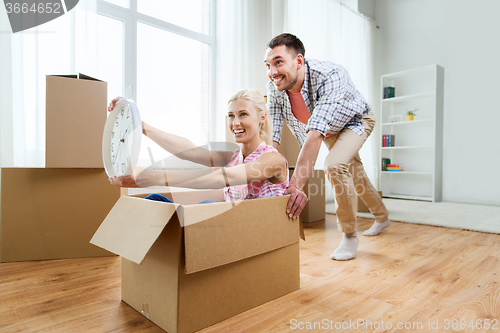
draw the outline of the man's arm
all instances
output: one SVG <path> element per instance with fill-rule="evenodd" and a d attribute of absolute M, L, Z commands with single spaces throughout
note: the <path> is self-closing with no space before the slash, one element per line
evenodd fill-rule
<path fill-rule="evenodd" d="M 287 193 L 292 194 L 287 206 L 287 213 L 291 215 L 294 218 L 298 217 L 307 202 L 307 198 L 302 190 L 310 175 L 315 165 L 323 138 L 322 134 L 316 131 L 309 131 L 307 135 L 305 143 L 300 152 L 295 170 L 291 179 Z"/>
<path fill-rule="evenodd" d="M 314 131 L 308 131 L 305 143 L 301 150 L 298 158 L 296 167 L 290 182 L 292 184 L 299 189 L 302 190 L 310 175 L 311 174 L 317 159 L 321 144 L 323 140 L 323 136 L 321 133 Z"/>

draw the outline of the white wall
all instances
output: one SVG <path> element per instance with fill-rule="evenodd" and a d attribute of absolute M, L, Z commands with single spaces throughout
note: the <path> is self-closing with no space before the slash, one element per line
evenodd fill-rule
<path fill-rule="evenodd" d="M 443 201 L 449 201 L 500 205 L 500 138 L 498 134 L 500 121 L 500 45 L 499 41 L 500 23 L 498 17 L 500 10 L 500 1 L 496 0 L 417 0 L 376 0 L 375 17 L 378 28 L 376 32 L 376 73 L 378 77 L 384 74 L 434 64 L 445 67 L 443 150 Z"/>

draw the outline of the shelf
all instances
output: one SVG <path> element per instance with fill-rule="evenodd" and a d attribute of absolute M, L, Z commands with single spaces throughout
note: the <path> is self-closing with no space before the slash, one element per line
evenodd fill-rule
<path fill-rule="evenodd" d="M 383 193 L 383 197 L 386 198 L 406 199 L 411 200 L 431 201 L 433 201 L 433 199 L 431 196 L 427 196 L 409 195 L 392 193 L 388 193 L 390 194 Z"/>
<path fill-rule="evenodd" d="M 431 65 L 423 67 L 408 70 L 402 71 L 381 76 L 382 79 L 395 79 L 403 77 L 407 77 L 413 75 L 424 74 L 428 74 L 426 73 L 432 74 L 436 69 L 436 65 Z"/>
<path fill-rule="evenodd" d="M 398 174 L 415 175 L 433 175 L 433 173 L 431 172 L 422 172 L 404 171 L 381 171 L 382 174 Z"/>
<path fill-rule="evenodd" d="M 390 158 L 392 163 L 397 163 L 405 167 L 409 171 L 383 171 L 379 167 L 379 189 L 383 191 L 384 197 L 392 198 L 438 202 L 442 200 L 442 142 L 443 111 L 444 70 L 441 66 L 435 65 L 422 67 L 384 75 L 381 78 L 382 96 L 386 87 L 395 87 L 396 97 L 380 99 L 380 128 L 382 139 L 384 135 L 395 135 L 397 146 L 387 147 L 379 146 L 379 153 L 382 158 Z M 411 121 L 406 120 L 406 110 L 417 107 L 422 111 Z"/>
<path fill-rule="evenodd" d="M 426 92 L 424 93 L 415 94 L 411 95 L 408 95 L 396 97 L 382 99 L 382 102 L 387 104 L 391 103 L 395 103 L 408 101 L 421 98 L 430 97 L 434 96 L 434 92 Z"/>
<path fill-rule="evenodd" d="M 403 146 L 399 147 L 381 147 L 382 150 L 390 150 L 407 149 L 422 149 L 435 148 L 432 146 Z"/>
<path fill-rule="evenodd" d="M 422 120 L 405 121 L 389 123 L 383 123 L 380 125 L 385 126 L 396 126 L 412 124 L 416 123 L 433 122 L 434 122 L 434 119 L 420 119 Z"/>

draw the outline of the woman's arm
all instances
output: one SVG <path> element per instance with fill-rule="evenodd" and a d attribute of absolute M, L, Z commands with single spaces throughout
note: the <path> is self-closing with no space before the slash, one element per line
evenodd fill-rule
<path fill-rule="evenodd" d="M 205 148 L 197 146 L 188 139 L 172 134 L 160 130 L 143 122 L 142 125 L 142 133 L 151 139 L 161 147 L 172 154 L 182 159 L 208 166 L 225 166 L 228 162 L 233 152 L 221 152 L 213 151 L 211 152 Z M 116 103 L 123 97 L 115 97 L 110 103 L 108 107 L 108 111 L 112 111 L 116 105 Z"/>
<path fill-rule="evenodd" d="M 287 170 L 286 161 L 279 153 L 267 153 L 262 155 L 259 159 L 253 162 L 240 165 L 233 167 L 219 169 L 209 174 L 202 175 L 196 178 L 190 178 L 185 176 L 170 178 L 167 172 L 167 181 L 169 186 L 173 186 L 203 189 L 213 188 L 212 189 L 245 184 L 262 181 L 266 179 L 274 183 L 284 183 L 287 179 Z"/>
<path fill-rule="evenodd" d="M 189 139 L 165 132 L 143 122 L 143 134 L 151 139 L 165 150 L 182 159 L 187 160 L 207 166 L 225 166 L 228 162 L 233 152 L 224 152 L 210 151 L 205 148 L 197 146 L 189 140 Z"/>
<path fill-rule="evenodd" d="M 169 186 L 200 189 L 216 189 L 228 186 L 242 185 L 267 179 L 274 183 L 281 183 L 287 180 L 286 160 L 279 153 L 265 153 L 257 161 L 228 168 L 221 168 L 214 171 L 210 169 L 202 170 L 174 170 L 156 171 L 149 169 L 140 172 L 137 176 L 115 177 L 110 180 L 112 184 L 124 187 L 135 187 L 162 186 L 164 185 Z"/>

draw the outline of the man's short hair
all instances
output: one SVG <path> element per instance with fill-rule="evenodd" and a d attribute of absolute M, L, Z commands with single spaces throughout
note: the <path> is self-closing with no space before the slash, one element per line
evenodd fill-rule
<path fill-rule="evenodd" d="M 283 33 L 275 37 L 268 43 L 268 47 L 272 49 L 275 47 L 279 46 L 284 45 L 286 46 L 288 50 L 292 50 L 294 51 L 296 55 L 301 54 L 304 58 L 305 56 L 305 49 L 303 43 L 296 36 L 289 33 Z"/>

